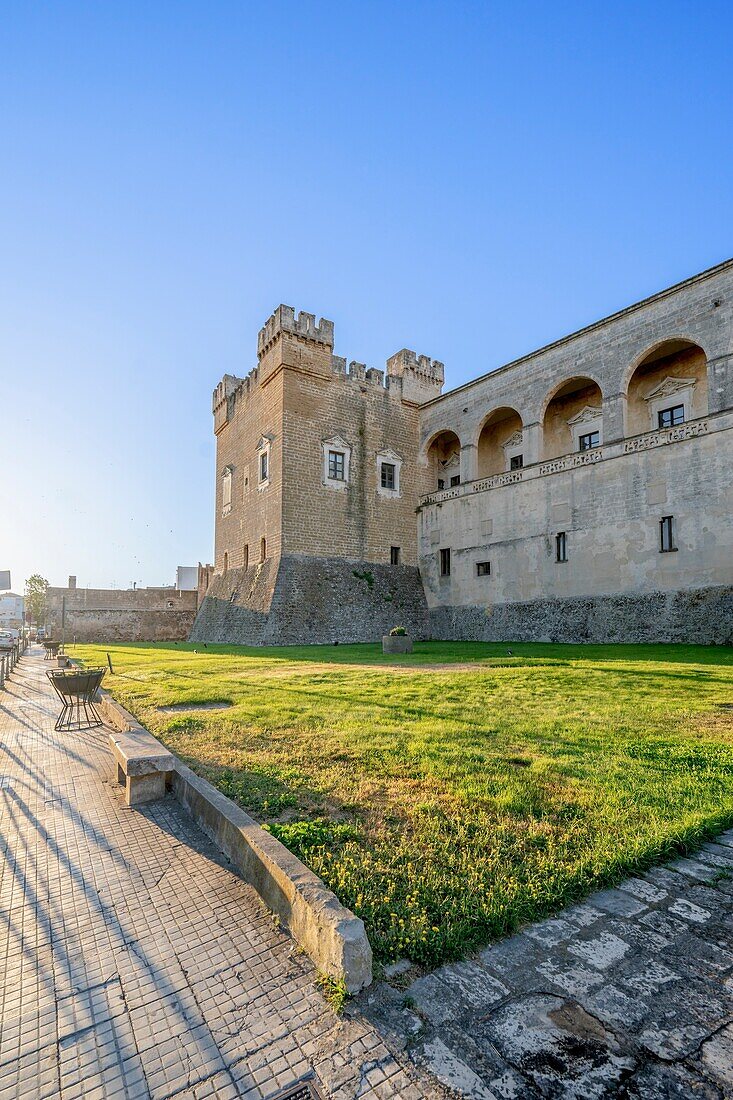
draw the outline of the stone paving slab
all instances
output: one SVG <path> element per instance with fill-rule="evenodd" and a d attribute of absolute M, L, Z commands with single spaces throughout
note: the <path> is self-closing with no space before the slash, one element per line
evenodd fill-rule
<path fill-rule="evenodd" d="M 733 1096 L 733 832 L 729 831 L 688 858 L 679 859 L 608 889 L 483 951 L 478 958 L 446 966 L 410 982 L 408 970 L 401 990 L 382 982 L 361 994 L 360 1007 L 380 1028 L 393 1047 L 400 1042 L 415 1062 L 428 1068 L 455 1094 L 478 1100 L 535 1100 L 540 1097 L 585 1098 L 621 1097 L 634 1100 L 680 1097 L 719 1100 Z"/>
<path fill-rule="evenodd" d="M 113 777 L 106 729 L 60 734 L 52 730 L 57 708 L 39 651 L 23 658 L 0 698 L 0 1100 L 20 1098 L 198 1100 L 266 1100 L 308 1074 L 314 1074 L 323 1095 L 334 1100 L 415 1100 L 443 1095 L 407 1057 L 394 1056 L 374 1026 L 362 1017 L 338 1018 L 316 988 L 314 966 L 277 926 L 258 898 L 172 797 L 138 811 L 127 808 Z"/>

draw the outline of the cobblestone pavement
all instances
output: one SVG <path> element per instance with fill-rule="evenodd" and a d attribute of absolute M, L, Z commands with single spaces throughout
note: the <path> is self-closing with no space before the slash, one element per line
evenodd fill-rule
<path fill-rule="evenodd" d="M 671 1098 L 720 1100 L 733 1094 L 733 837 L 733 830 L 704 845 L 692 858 L 682 858 L 609 889 L 484 951 L 478 958 L 445 967 L 412 981 L 408 971 L 361 994 L 362 1009 L 376 1021 L 396 1048 L 401 1039 L 415 1061 L 429 1067 L 445 1084 L 473 1100 L 618 1097 L 652 1100 Z M 393 987 L 401 979 L 402 991 Z"/>
<path fill-rule="evenodd" d="M 313 1071 L 325 1097 L 419 1100 L 436 1094 L 407 1061 L 403 1069 L 365 1018 L 337 1018 L 317 989 L 312 964 L 277 927 L 253 890 L 229 869 L 224 858 L 171 797 L 142 811 L 127 809 L 112 778 L 106 730 L 58 734 L 52 730 L 58 707 L 43 670 L 48 667 L 35 652 L 23 659 L 0 697 L 0 1100 L 164 1098 L 229 1100 L 239 1096 L 262 1100 Z"/>

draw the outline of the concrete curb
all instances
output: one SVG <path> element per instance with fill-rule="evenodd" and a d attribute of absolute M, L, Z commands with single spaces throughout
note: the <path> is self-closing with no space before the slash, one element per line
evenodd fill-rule
<path fill-rule="evenodd" d="M 214 786 L 191 771 L 173 753 L 172 793 L 199 825 L 233 863 L 245 880 L 253 886 L 263 901 L 277 916 L 321 972 L 338 981 L 343 981 L 348 991 L 353 994 L 371 983 L 372 977 L 372 952 L 362 920 L 341 904 L 335 894 L 279 841 Z M 145 734 L 154 745 L 159 745 L 161 754 L 169 753 L 139 722 L 106 692 L 101 691 L 99 707 L 106 721 L 118 731 Z"/>

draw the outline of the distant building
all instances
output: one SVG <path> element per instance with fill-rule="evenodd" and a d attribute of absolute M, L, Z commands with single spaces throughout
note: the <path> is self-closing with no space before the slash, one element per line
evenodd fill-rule
<path fill-rule="evenodd" d="M 198 566 L 178 566 L 176 572 L 176 579 L 175 588 L 179 591 L 195 591 L 198 587 Z"/>
<path fill-rule="evenodd" d="M 0 593 L 0 629 L 7 630 L 18 630 L 22 629 L 24 621 L 24 597 L 10 591 Z"/>

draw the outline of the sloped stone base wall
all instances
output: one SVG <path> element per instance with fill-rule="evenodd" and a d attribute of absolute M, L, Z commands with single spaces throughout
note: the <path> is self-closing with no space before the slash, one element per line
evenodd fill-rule
<path fill-rule="evenodd" d="M 488 607 L 440 607 L 430 609 L 430 624 L 433 638 L 445 640 L 626 643 L 668 642 L 733 645 L 733 586 L 716 586 L 700 589 L 553 600 L 542 600 Z"/>
<path fill-rule="evenodd" d="M 298 555 L 287 555 L 244 570 L 230 570 L 226 576 L 215 576 L 208 588 L 190 635 L 190 640 L 249 645 L 323 644 L 377 641 L 395 625 L 403 625 L 414 638 L 429 638 L 428 611 L 419 572 L 416 567 L 386 565 Z"/>

